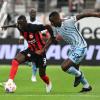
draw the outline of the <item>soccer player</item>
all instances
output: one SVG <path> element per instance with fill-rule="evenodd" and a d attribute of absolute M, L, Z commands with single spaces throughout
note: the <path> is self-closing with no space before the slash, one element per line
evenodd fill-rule
<path fill-rule="evenodd" d="M 99 17 L 100 19 L 100 13 L 87 13 L 81 14 L 74 16 L 71 17 L 67 19 L 63 19 L 63 20 L 61 19 L 59 13 L 55 11 L 53 12 L 49 15 L 49 19 L 51 23 L 53 32 L 55 38 L 50 38 L 43 49 L 37 54 L 42 54 L 43 51 L 47 49 L 47 48 L 51 43 L 51 41 L 55 39 L 58 34 L 63 38 L 63 40 L 70 45 L 71 45 L 71 46 L 68 53 L 68 59 L 65 60 L 61 65 L 62 70 L 67 73 L 70 74 L 74 75 L 75 76 L 74 87 L 77 87 L 81 82 L 83 86 L 83 87 L 81 91 L 79 92 L 87 92 L 92 90 L 92 88 L 86 79 L 82 71 L 79 70 L 79 65 L 82 60 L 84 57 L 86 53 L 87 49 L 87 44 L 83 37 L 78 30 L 75 25 L 75 22 L 83 18 L 88 17 Z"/>
<path fill-rule="evenodd" d="M 45 46 L 44 40 L 43 42 L 41 38 L 40 39 L 40 34 L 39 32 L 46 29 L 46 27 L 42 25 L 33 24 L 29 23 L 27 23 L 26 17 L 24 15 L 20 15 L 22 16 L 19 16 L 17 20 L 17 24 L 13 25 L 5 26 L 2 27 L 2 29 L 6 29 L 10 27 L 13 27 L 18 28 L 19 32 L 20 30 L 20 33 L 28 43 L 28 47 L 27 49 L 22 51 L 16 55 L 16 57 L 12 60 L 12 64 L 10 72 L 9 78 L 7 82 L 10 84 L 11 83 L 13 83 L 13 81 L 17 72 L 19 64 L 20 64 L 27 61 L 35 62 L 37 68 L 38 67 L 39 69 L 39 74 L 41 79 L 45 82 L 46 86 L 46 91 L 47 93 L 51 91 L 52 86 L 51 81 L 50 81 L 48 76 L 46 74 L 46 55 L 45 50 L 42 55 L 38 55 L 37 53 Z"/>
<path fill-rule="evenodd" d="M 36 14 L 37 13 L 35 8 L 31 8 L 29 12 L 29 17 L 30 17 L 28 22 L 34 24 L 38 24 L 38 25 L 43 23 L 39 23 L 41 22 L 37 19 Z M 32 69 L 32 75 L 31 80 L 32 82 L 36 82 L 37 80 L 36 81 L 36 76 L 37 68 L 35 62 L 33 62 L 31 63 Z M 25 49 L 28 48 L 28 44 L 26 40 L 24 38 L 24 47 Z M 22 39 L 22 36 L 21 37 Z"/>

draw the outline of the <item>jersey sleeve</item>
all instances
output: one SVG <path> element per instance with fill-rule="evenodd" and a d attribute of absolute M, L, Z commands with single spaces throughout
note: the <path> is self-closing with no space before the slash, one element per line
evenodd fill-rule
<path fill-rule="evenodd" d="M 41 24 L 36 26 L 39 32 L 40 31 L 45 30 L 45 26 Z"/>
<path fill-rule="evenodd" d="M 31 28 L 33 31 L 34 32 L 39 32 L 45 30 L 45 26 L 41 24 L 40 25 L 34 24 L 29 23 L 31 27 Z"/>

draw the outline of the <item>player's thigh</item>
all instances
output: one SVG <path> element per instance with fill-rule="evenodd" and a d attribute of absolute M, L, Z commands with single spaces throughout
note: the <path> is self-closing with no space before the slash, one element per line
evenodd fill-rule
<path fill-rule="evenodd" d="M 45 56 L 40 56 L 37 60 L 36 64 L 39 69 L 39 75 L 41 76 L 46 74 L 46 64 L 47 64 L 46 60 L 46 56 L 44 55 Z"/>
<path fill-rule="evenodd" d="M 77 49 L 72 50 L 74 49 L 70 50 L 70 53 L 68 55 L 68 59 L 63 62 L 61 66 L 63 71 L 69 70 L 67 69 L 72 66 L 73 66 L 77 68 L 78 69 L 79 69 L 79 65 L 82 60 L 84 57 L 86 53 L 87 49 L 88 48 L 75 48 Z"/>
<path fill-rule="evenodd" d="M 85 55 L 87 50 L 87 48 L 76 48 L 68 57 L 73 63 L 78 64 L 81 62 Z"/>
<path fill-rule="evenodd" d="M 44 57 L 40 57 L 42 58 L 38 59 L 38 63 L 39 62 L 37 66 L 38 66 L 39 70 L 39 75 L 42 76 L 46 75 L 46 58 Z"/>
<path fill-rule="evenodd" d="M 21 53 L 18 53 L 15 58 L 19 63 L 21 63 L 25 61 L 25 55 Z"/>
<path fill-rule="evenodd" d="M 14 58 L 16 59 L 20 62 L 18 63 L 22 63 L 29 60 L 31 55 L 30 51 L 28 50 L 30 49 L 25 49 L 27 50 L 24 50 L 17 54 L 18 55 Z"/>
<path fill-rule="evenodd" d="M 39 67 L 39 76 L 43 76 L 46 75 L 46 66 L 44 67 Z"/>
<path fill-rule="evenodd" d="M 45 67 L 47 63 L 46 55 L 45 54 L 43 55 L 38 56 L 40 55 L 35 56 L 36 60 L 35 58 L 35 62 L 37 66 L 38 67 Z"/>
<path fill-rule="evenodd" d="M 79 65 L 81 64 L 76 64 L 68 58 L 66 61 L 65 59 L 61 65 L 62 70 L 64 71 L 68 70 L 71 66 L 75 67 L 78 71 L 79 69 Z"/>
<path fill-rule="evenodd" d="M 73 60 L 72 62 L 69 58 L 65 60 L 64 60 L 62 64 L 61 65 L 62 70 L 64 71 L 68 70 L 70 66 L 74 65 Z"/>

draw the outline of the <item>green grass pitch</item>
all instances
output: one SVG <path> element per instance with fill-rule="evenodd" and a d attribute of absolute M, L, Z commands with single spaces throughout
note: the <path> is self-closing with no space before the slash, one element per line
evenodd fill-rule
<path fill-rule="evenodd" d="M 81 90 L 82 86 L 81 84 L 77 87 L 73 87 L 73 85 L 74 77 L 65 73 L 61 70 L 60 66 L 54 66 L 52 65 L 47 67 L 47 76 L 48 74 L 52 82 L 52 86 L 53 85 L 51 93 L 47 94 L 45 90 L 45 85 L 42 81 L 37 72 L 37 82 L 33 83 L 32 81 L 31 83 L 31 76 L 32 72 L 31 67 L 24 66 L 20 66 L 17 74 L 14 80 L 17 86 L 17 91 L 16 89 L 15 93 L 6 93 L 3 88 L 0 87 L 0 100 L 100 100 L 100 67 L 92 66 L 94 67 L 81 66 L 81 69 L 84 73 L 90 84 L 92 85 L 93 89 L 91 92 L 87 93 L 77 93 Z M 11 66 L 6 66 L 0 65 L 0 82 L 7 81 L 9 73 L 10 67 Z"/>

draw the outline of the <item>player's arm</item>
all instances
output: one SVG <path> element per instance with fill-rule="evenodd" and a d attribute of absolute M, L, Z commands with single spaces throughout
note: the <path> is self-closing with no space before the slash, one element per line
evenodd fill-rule
<path fill-rule="evenodd" d="M 39 32 L 45 30 L 45 29 L 44 25 L 40 24 L 39 25 L 37 24 L 32 24 L 33 29 L 35 32 Z"/>
<path fill-rule="evenodd" d="M 35 30 L 38 31 L 42 31 L 47 29 L 50 34 L 50 38 L 51 36 L 50 40 L 46 41 L 49 42 L 47 44 L 48 46 L 47 47 L 52 43 L 57 44 L 57 42 L 53 34 L 53 31 L 51 26 L 49 25 L 45 25 L 45 26 L 41 24 L 42 25 L 35 25 Z"/>
<path fill-rule="evenodd" d="M 49 34 L 50 32 L 50 37 L 47 41 L 45 47 L 44 45 L 43 51 L 46 51 L 47 49 L 53 41 L 55 39 L 53 33 L 53 31 L 50 25 L 44 25 L 46 26 L 42 25 L 38 25 L 38 27 L 39 31 L 46 30 L 48 30 Z"/>
<path fill-rule="evenodd" d="M 59 43 L 58 42 L 54 36 L 52 27 L 49 25 L 45 25 L 45 27 L 48 31 L 50 34 L 50 35 L 52 42 L 51 43 L 55 44 Z"/>
<path fill-rule="evenodd" d="M 45 52 L 50 45 L 51 45 L 53 40 L 51 36 L 50 38 L 46 43 L 43 49 L 44 49 Z"/>
<path fill-rule="evenodd" d="M 16 28 L 17 26 L 17 24 L 12 24 L 14 25 L 5 25 L 1 27 L 3 29 L 1 30 L 6 30 L 8 28 Z"/>
<path fill-rule="evenodd" d="M 40 55 L 47 51 L 47 49 L 50 45 L 52 42 L 54 40 L 50 37 L 48 41 L 46 43 L 44 47 L 43 49 L 42 47 L 42 49 L 35 52 L 36 54 Z"/>
<path fill-rule="evenodd" d="M 51 36 L 52 30 L 52 28 L 51 30 L 50 25 L 45 25 L 45 26 L 42 24 L 36 25 L 38 24 L 34 24 L 34 26 L 33 26 L 36 32 L 40 32 L 43 36 L 46 36 L 46 33 L 49 32 Z"/>
<path fill-rule="evenodd" d="M 53 43 L 55 42 L 53 41 L 56 41 L 55 37 L 54 37 L 52 28 L 50 26 L 46 25 L 45 28 L 46 29 L 47 29 L 50 34 L 51 37 L 48 39 L 43 49 L 37 52 L 36 53 L 40 55 L 44 52 L 48 50 L 46 49 Z"/>
<path fill-rule="evenodd" d="M 90 13 L 85 13 L 77 15 L 76 16 L 76 20 L 79 20 L 86 17 L 96 17 L 100 18 L 100 13 L 94 12 Z"/>

